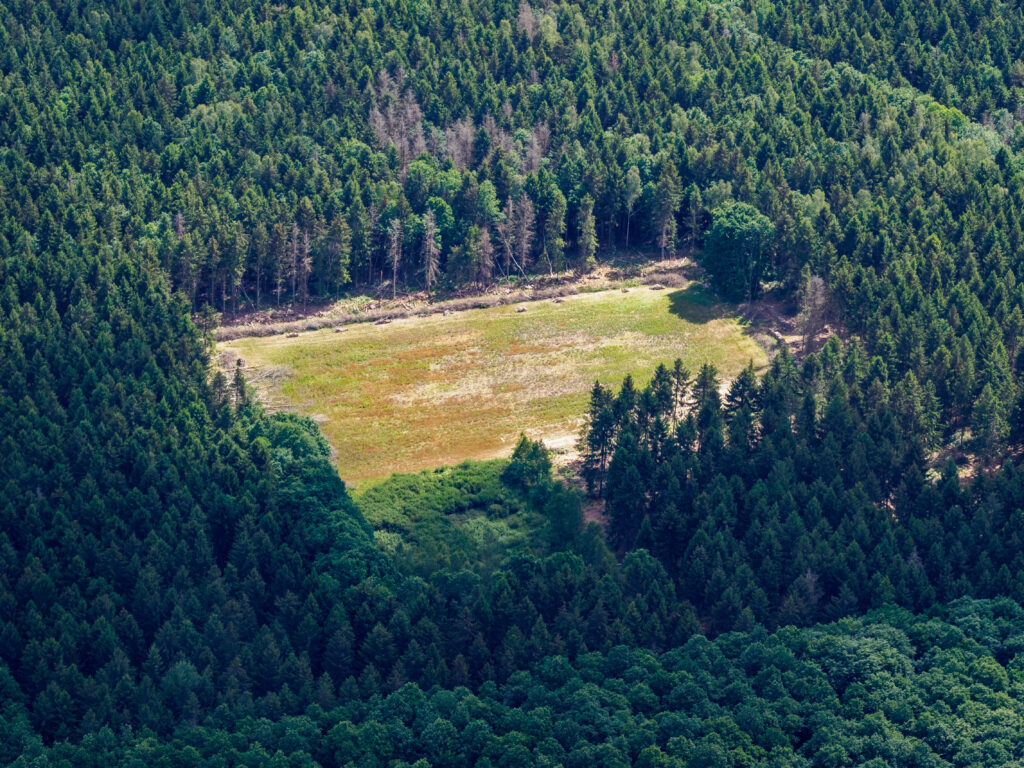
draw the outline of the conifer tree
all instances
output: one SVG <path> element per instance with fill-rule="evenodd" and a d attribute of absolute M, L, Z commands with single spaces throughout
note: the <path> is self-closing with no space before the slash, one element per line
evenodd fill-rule
<path fill-rule="evenodd" d="M 594 206 L 594 199 L 589 195 L 585 195 L 580 204 L 578 215 L 578 224 L 579 232 L 578 236 L 579 262 L 583 271 L 589 272 L 596 266 L 595 255 L 597 248 L 596 224 L 593 212 Z"/>

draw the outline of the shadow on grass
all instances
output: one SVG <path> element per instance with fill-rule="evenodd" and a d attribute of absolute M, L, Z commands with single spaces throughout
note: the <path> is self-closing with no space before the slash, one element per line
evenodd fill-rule
<path fill-rule="evenodd" d="M 691 323 L 700 324 L 725 317 L 736 316 L 736 312 L 728 305 L 720 303 L 711 291 L 696 284 L 692 284 L 685 288 L 673 291 L 668 294 L 669 302 L 669 311 L 674 315 Z"/>
<path fill-rule="evenodd" d="M 691 323 L 700 324 L 723 318 L 734 318 L 738 320 L 743 334 L 753 339 L 765 352 L 769 361 L 779 349 L 781 338 L 772 329 L 771 321 L 765 322 L 756 309 L 752 315 L 752 305 L 736 305 L 720 301 L 715 293 L 699 284 L 694 283 L 683 289 L 676 290 L 668 294 L 670 303 L 669 309 L 670 313 Z"/>

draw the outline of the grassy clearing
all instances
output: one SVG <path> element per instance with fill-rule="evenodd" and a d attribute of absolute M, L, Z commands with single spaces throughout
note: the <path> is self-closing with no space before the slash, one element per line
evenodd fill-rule
<path fill-rule="evenodd" d="M 326 329 L 291 337 L 241 338 L 219 345 L 226 359 L 245 358 L 251 379 L 270 405 L 290 408 L 315 417 L 335 450 L 341 477 L 361 487 L 397 472 L 406 472 L 508 454 L 521 430 L 557 449 L 570 447 L 580 426 L 594 379 L 617 386 L 627 373 L 644 383 L 657 363 L 681 357 L 692 370 L 709 361 L 729 378 L 751 359 L 763 366 L 766 355 L 726 307 L 715 303 L 707 293 L 694 286 L 663 292 L 645 287 L 568 296 L 560 303 L 541 301 L 421 318 L 407 318 L 385 325 L 349 325 L 342 334 Z"/>

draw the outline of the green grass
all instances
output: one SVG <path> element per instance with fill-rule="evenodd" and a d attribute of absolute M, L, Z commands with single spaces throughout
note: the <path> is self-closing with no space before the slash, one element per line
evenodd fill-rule
<path fill-rule="evenodd" d="M 282 336 L 239 339 L 219 345 L 227 355 L 244 358 L 267 403 L 305 413 L 317 419 L 335 451 L 341 477 L 361 487 L 392 474 L 509 454 L 521 430 L 556 447 L 570 448 L 581 424 L 593 380 L 617 387 L 627 372 L 643 384 L 659 362 L 669 364 L 678 356 L 694 371 L 706 361 L 730 378 L 751 359 L 759 366 L 765 364 L 765 354 L 727 308 L 696 287 L 671 291 L 637 287 L 626 293 L 615 290 L 566 297 L 563 303 L 542 301 L 461 312 L 452 315 L 402 319 L 386 325 L 356 324 L 337 334 L 327 329 L 289 338 Z"/>

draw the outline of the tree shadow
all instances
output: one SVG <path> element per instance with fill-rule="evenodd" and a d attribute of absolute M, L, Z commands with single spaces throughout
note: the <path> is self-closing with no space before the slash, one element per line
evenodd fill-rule
<path fill-rule="evenodd" d="M 727 305 L 721 303 L 712 291 L 698 284 L 691 284 L 685 288 L 673 291 L 668 294 L 670 313 L 688 322 L 699 324 L 729 316 L 736 316 L 738 313 Z"/>
<path fill-rule="evenodd" d="M 725 318 L 738 320 L 742 333 L 755 341 L 764 350 L 769 361 L 786 342 L 775 327 L 779 324 L 773 321 L 773 315 L 764 313 L 757 303 L 736 305 L 722 300 L 710 289 L 699 283 L 693 283 L 683 289 L 675 290 L 668 294 L 670 313 L 690 323 L 701 324 Z"/>

